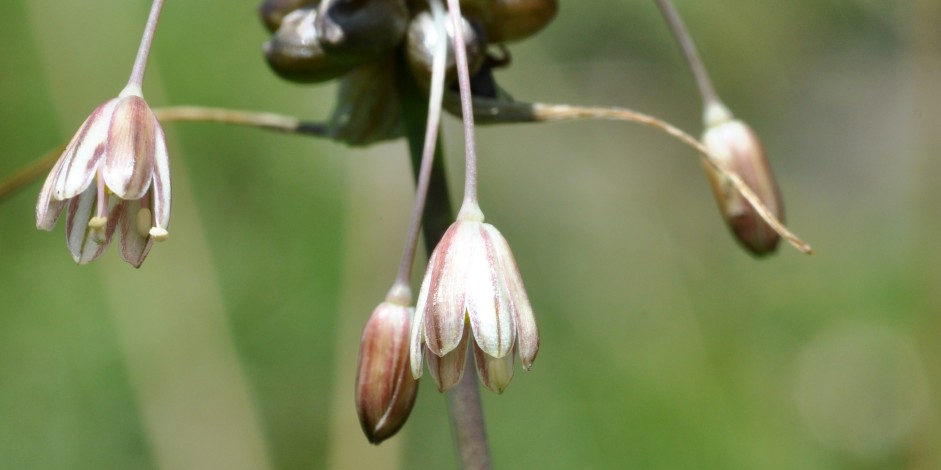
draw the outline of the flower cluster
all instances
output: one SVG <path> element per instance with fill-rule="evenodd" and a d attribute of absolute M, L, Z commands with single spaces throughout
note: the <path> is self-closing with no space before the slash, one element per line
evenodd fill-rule
<path fill-rule="evenodd" d="M 298 83 L 319 83 L 339 78 L 341 83 L 337 105 L 331 121 L 332 137 L 352 145 L 365 145 L 402 136 L 400 104 L 396 90 L 394 53 L 403 44 L 409 70 L 422 89 L 428 90 L 431 71 L 434 30 L 426 2 L 417 0 L 265 0 L 259 8 L 261 19 L 274 36 L 262 47 L 268 64 L 281 78 Z M 470 56 L 469 72 L 480 76 L 486 83 L 492 65 L 506 63 L 487 58 L 487 46 L 519 41 L 537 33 L 554 18 L 558 10 L 558 0 L 462 0 L 465 47 Z M 452 59 L 448 64 L 447 80 L 456 80 L 456 66 Z M 448 34 L 452 39 L 454 34 L 449 25 Z"/>

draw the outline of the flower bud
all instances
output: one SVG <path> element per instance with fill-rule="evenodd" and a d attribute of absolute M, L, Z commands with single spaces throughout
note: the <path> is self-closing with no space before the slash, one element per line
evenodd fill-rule
<path fill-rule="evenodd" d="M 320 5 L 316 26 L 319 41 L 323 49 L 345 63 L 356 65 L 375 60 L 392 51 L 402 42 L 410 16 L 404 0 L 324 0 Z"/>
<path fill-rule="evenodd" d="M 434 51 L 438 43 L 437 29 L 431 14 L 425 10 L 417 14 L 410 22 L 406 36 L 406 55 L 410 70 L 419 83 L 426 89 L 430 86 Z M 486 50 L 486 44 L 482 36 L 465 17 L 463 21 L 462 28 L 467 56 L 469 72 L 472 75 L 478 71 L 484 62 Z M 453 43 L 454 32 L 451 21 L 446 21 L 447 40 L 447 57 L 445 69 L 445 84 L 451 83 L 456 79 L 457 75 Z"/>
<path fill-rule="evenodd" d="M 418 380 L 412 377 L 409 364 L 409 347 L 410 323 L 413 309 L 393 300 L 388 300 L 377 307 L 367 323 L 362 336 L 355 391 L 356 407 L 364 433 L 371 443 L 378 444 L 395 434 L 405 423 L 415 402 L 418 389 Z"/>
<path fill-rule="evenodd" d="M 302 83 L 314 83 L 332 80 L 350 71 L 355 65 L 348 64 L 325 52 L 320 46 L 316 27 L 317 11 L 316 7 L 305 7 L 293 11 L 284 17 L 279 28 L 270 41 L 264 44 L 263 48 L 268 64 L 278 75 L 287 80 Z"/>
<path fill-rule="evenodd" d="M 258 8 L 259 14 L 263 22 L 269 31 L 273 33 L 278 30 L 284 18 L 291 12 L 305 6 L 315 6 L 318 0 L 265 0 Z"/>
<path fill-rule="evenodd" d="M 733 118 L 730 112 L 723 105 L 712 105 L 707 108 L 705 120 L 708 125 L 702 139 L 718 166 L 737 173 L 758 198 L 778 219 L 783 221 L 783 206 L 781 196 L 767 160 L 763 146 L 751 128 L 743 122 Z M 738 192 L 727 178 L 707 166 L 705 171 L 709 177 L 720 211 L 737 240 L 754 255 L 762 256 L 774 252 L 780 237 L 762 218 L 746 199 Z"/>

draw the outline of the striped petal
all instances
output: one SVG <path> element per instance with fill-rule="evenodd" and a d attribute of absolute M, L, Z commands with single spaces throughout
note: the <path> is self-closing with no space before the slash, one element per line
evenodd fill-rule
<path fill-rule="evenodd" d="M 465 313 L 466 309 L 465 296 L 465 284 L 467 273 L 465 261 L 470 254 L 471 245 L 466 242 L 468 228 L 465 222 L 456 222 L 450 226 L 435 249 L 430 259 L 423 284 L 419 294 L 416 308 L 423 311 L 421 315 L 424 326 L 426 347 L 436 356 L 443 356 L 458 346 L 464 333 Z"/>
<path fill-rule="evenodd" d="M 49 231 L 54 227 L 56 222 L 59 217 L 66 202 L 58 200 L 53 197 L 53 186 L 64 160 L 61 156 L 51 170 L 45 181 L 38 198 L 36 209 L 36 219 L 37 229 Z M 74 138 L 72 143 L 70 143 L 65 152 L 68 153 L 74 142 Z"/>
<path fill-rule="evenodd" d="M 422 376 L 422 365 L 424 349 L 424 324 L 423 322 L 424 308 L 416 308 L 414 317 L 411 325 L 410 340 L 410 364 L 413 378 L 418 379 Z M 424 277 L 420 291 L 426 296 L 430 279 L 429 275 Z M 420 293 L 419 302 L 423 301 Z M 420 303 L 417 305 L 424 305 Z"/>
<path fill-rule="evenodd" d="M 517 264 L 508 244 L 495 228 L 486 223 L 493 244 L 494 250 L 506 288 L 508 298 L 515 321 L 515 329 L 519 352 L 523 366 L 526 370 L 530 370 L 538 352 L 539 344 L 539 336 L 532 307 L 524 286 Z"/>
<path fill-rule="evenodd" d="M 119 226 L 121 242 L 121 258 L 136 268 L 139 268 L 150 251 L 154 241 L 148 234 L 152 219 L 149 209 L 144 209 L 144 202 L 151 196 L 147 194 L 144 199 L 121 201 L 124 209 L 120 215 L 120 221 Z M 144 220 L 140 220 L 143 216 Z"/>
<path fill-rule="evenodd" d="M 481 382 L 489 389 L 497 393 L 502 393 L 511 381 L 514 373 L 515 361 L 515 354 L 508 354 L 501 358 L 496 358 L 486 353 L 475 344 L 474 348 L 476 369 Z"/>
<path fill-rule="evenodd" d="M 468 329 L 464 328 L 464 333 L 456 348 L 441 357 L 434 354 L 426 354 L 429 370 L 436 384 L 439 391 L 443 392 L 449 389 L 458 383 L 462 378 L 466 361 L 469 338 Z"/>
<path fill-rule="evenodd" d="M 96 175 L 97 169 L 104 151 L 105 142 L 108 135 L 108 127 L 116 100 L 111 100 L 96 108 L 80 128 L 69 145 L 61 158 L 62 162 L 53 184 L 53 198 L 60 200 L 66 200 L 74 197 L 86 190 Z"/>
<path fill-rule="evenodd" d="M 153 204 L 154 226 L 163 233 L 151 233 L 158 240 L 166 236 L 170 217 L 171 201 L 171 189 L 169 159 L 164 132 L 158 121 L 156 124 L 156 145 L 154 157 L 153 178 Z"/>
<path fill-rule="evenodd" d="M 473 243 L 472 254 L 466 259 L 462 260 L 467 266 L 468 273 L 466 280 L 467 302 L 467 312 L 476 342 L 485 353 L 496 358 L 502 358 L 510 352 L 516 340 L 515 321 L 504 274 L 501 268 L 499 251 L 505 244 L 502 235 L 490 224 L 475 222 L 466 222 L 476 232 L 469 236 L 469 243 Z"/>
<path fill-rule="evenodd" d="M 143 97 L 130 95 L 118 99 L 117 104 L 112 114 L 107 136 L 106 152 L 104 166 L 104 180 L 109 189 L 122 199 L 140 199 L 149 190 L 152 180 L 157 143 L 157 121 Z"/>

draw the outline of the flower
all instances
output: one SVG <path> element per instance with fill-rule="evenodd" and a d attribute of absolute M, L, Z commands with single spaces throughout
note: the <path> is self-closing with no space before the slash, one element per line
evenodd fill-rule
<path fill-rule="evenodd" d="M 153 112 L 144 99 L 139 86 L 129 85 L 118 96 L 95 109 L 70 142 L 48 176 L 39 196 L 36 211 L 38 229 L 51 230 L 66 205 L 66 224 L 67 244 L 76 262 L 85 264 L 99 257 L 108 246 L 115 230 L 120 230 L 122 258 L 136 267 L 140 266 L 155 240 L 166 240 L 170 212 L 170 188 L 169 165 L 164 132 Z"/>
<path fill-rule="evenodd" d="M 405 423 L 415 402 L 418 390 L 418 381 L 411 376 L 409 365 L 409 331 L 414 309 L 408 306 L 412 296 L 407 286 L 397 285 L 390 292 L 386 300 L 376 308 L 367 323 L 362 336 L 355 391 L 356 407 L 364 433 L 371 443 L 377 444 L 394 435 Z"/>
<path fill-rule="evenodd" d="M 483 222 L 484 217 L 476 203 L 465 203 L 456 222 L 450 226 L 433 252 L 418 297 L 415 320 L 411 332 L 411 365 L 413 375 L 417 378 L 421 376 L 423 356 L 428 358 L 429 369 L 440 391 L 444 391 L 456 384 L 462 377 L 468 344 L 472 335 L 477 371 L 483 385 L 500 394 L 512 380 L 515 352 L 519 353 L 524 368 L 529 371 L 538 351 L 538 333 L 531 305 L 525 291 L 515 260 L 505 239 L 495 227 Z"/>
<path fill-rule="evenodd" d="M 721 104 L 714 104 L 706 108 L 705 115 L 706 129 L 702 140 L 717 164 L 723 168 L 737 173 L 759 199 L 778 219 L 783 221 L 783 203 L 776 181 L 771 171 L 762 143 L 748 125 L 732 116 L 731 112 Z M 731 184 L 728 179 L 710 167 L 705 167 L 720 210 L 734 236 L 748 250 L 759 257 L 774 251 L 780 238 L 776 231 L 764 221 L 754 208 Z"/>

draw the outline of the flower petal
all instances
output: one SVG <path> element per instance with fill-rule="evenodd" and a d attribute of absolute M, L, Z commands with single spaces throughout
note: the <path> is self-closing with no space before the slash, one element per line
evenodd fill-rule
<path fill-rule="evenodd" d="M 74 143 L 70 143 L 66 150 L 53 167 L 50 172 L 45 181 L 37 201 L 36 212 L 36 219 L 37 229 L 46 230 L 52 230 L 66 202 L 58 200 L 53 197 L 53 189 L 54 183 L 65 159 L 65 156 Z"/>
<path fill-rule="evenodd" d="M 118 99 L 110 120 L 107 136 L 104 169 L 104 180 L 109 189 L 122 199 L 140 199 L 149 190 L 153 175 L 157 136 L 156 129 L 158 125 L 156 118 L 144 99 L 140 96 L 130 95 Z"/>
<path fill-rule="evenodd" d="M 170 217 L 171 201 L 171 188 L 169 162 L 169 158 L 166 143 L 165 134 L 159 122 L 156 122 L 156 145 L 154 158 L 153 181 L 153 205 L 154 223 L 156 227 L 165 231 L 168 227 Z"/>
<path fill-rule="evenodd" d="M 436 384 L 439 391 L 444 392 L 460 382 L 463 375 L 467 356 L 467 348 L 469 340 L 469 328 L 465 328 L 461 339 L 456 348 L 441 357 L 434 354 L 426 354 L 429 370 Z"/>
<path fill-rule="evenodd" d="M 483 384 L 489 389 L 497 393 L 502 393 L 509 384 L 513 377 L 515 364 L 515 354 L 508 354 L 501 358 L 496 358 L 486 353 L 475 344 L 474 348 L 476 368 L 478 376 Z"/>
<path fill-rule="evenodd" d="M 139 212 L 143 209 L 143 199 L 136 200 L 124 201 L 122 202 L 124 209 L 120 215 L 121 257 L 127 262 L 136 268 L 140 267 L 148 254 L 154 242 L 152 237 L 150 237 L 146 231 L 142 231 L 138 221 Z M 144 198 L 149 198 L 151 194 L 147 194 Z M 149 221 L 151 216 L 147 216 Z"/>
<path fill-rule="evenodd" d="M 466 223 L 456 222 L 450 226 L 432 253 L 416 306 L 417 310 L 423 310 L 421 315 L 424 326 L 425 340 L 428 350 L 440 357 L 453 350 L 461 340 L 463 334 L 466 313 L 465 295 L 466 265 L 464 261 L 469 255 L 470 245 L 465 241 L 467 230 Z"/>
<path fill-rule="evenodd" d="M 108 126 L 116 101 L 112 99 L 95 109 L 91 115 L 86 120 L 75 135 L 61 158 L 62 162 L 53 184 L 53 195 L 55 199 L 66 200 L 74 197 L 83 192 L 91 183 L 96 174 L 103 152 L 108 133 Z"/>
<path fill-rule="evenodd" d="M 465 261 L 468 267 L 468 273 L 466 282 L 468 315 L 476 342 L 485 353 L 496 358 L 504 357 L 511 351 L 516 339 L 516 327 L 505 276 L 500 261 L 500 250 L 505 244 L 502 235 L 490 224 L 473 222 L 475 233 L 473 237 L 474 248 L 471 257 Z"/>
<path fill-rule="evenodd" d="M 508 244 L 495 228 L 486 223 L 487 231 L 492 231 L 490 239 L 493 243 L 494 251 L 501 267 L 508 293 L 508 297 L 515 320 L 516 334 L 519 352 L 523 366 L 526 370 L 530 370 L 538 352 L 539 344 L 538 330 L 531 304 L 526 292 L 517 264 Z"/>
<path fill-rule="evenodd" d="M 424 309 L 420 308 L 416 308 L 414 317 L 412 322 L 410 336 L 410 364 L 413 378 L 418 379 L 422 376 L 422 366 L 424 347 L 423 343 L 424 329 L 423 319 Z M 421 295 L 427 295 L 427 291 L 430 277 L 426 276 L 422 282 L 421 291 L 425 294 L 420 294 L 419 301 L 421 301 Z"/>
<path fill-rule="evenodd" d="M 67 244 L 75 261 L 79 264 L 86 264 L 98 258 L 105 250 L 110 243 L 113 234 L 124 207 L 116 198 L 109 198 L 108 220 L 104 228 L 98 229 L 89 228 L 89 222 L 93 215 L 97 206 L 97 189 L 96 185 L 91 185 L 79 196 L 69 201 L 66 219 L 66 228 Z"/>

